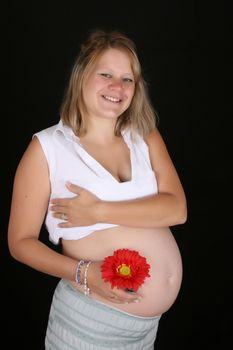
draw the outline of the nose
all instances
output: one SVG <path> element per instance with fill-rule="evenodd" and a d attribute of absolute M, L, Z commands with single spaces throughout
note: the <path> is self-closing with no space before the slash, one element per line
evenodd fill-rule
<path fill-rule="evenodd" d="M 123 87 L 123 83 L 122 79 L 115 78 L 113 79 L 112 79 L 110 84 L 110 88 L 115 89 L 122 89 Z"/>

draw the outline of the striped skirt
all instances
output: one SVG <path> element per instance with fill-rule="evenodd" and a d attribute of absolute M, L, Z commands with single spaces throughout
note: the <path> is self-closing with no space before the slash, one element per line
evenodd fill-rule
<path fill-rule="evenodd" d="M 153 350 L 160 316 L 150 317 L 145 317 L 135 316 L 118 310 L 84 295 L 74 288 L 68 281 L 61 279 L 55 290 L 52 302 L 46 334 L 45 345 L 45 350 L 99 350 L 103 349 L 108 350 Z"/>

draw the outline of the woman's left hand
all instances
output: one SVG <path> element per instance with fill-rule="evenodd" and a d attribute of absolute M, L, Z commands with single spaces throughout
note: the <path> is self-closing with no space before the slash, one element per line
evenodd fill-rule
<path fill-rule="evenodd" d="M 71 227 L 80 226 L 87 226 L 92 225 L 97 223 L 96 214 L 97 204 L 101 201 L 100 199 L 87 190 L 79 186 L 66 182 L 66 188 L 73 193 L 77 195 L 71 198 L 53 198 L 50 202 L 51 204 L 50 209 L 53 213 L 53 216 L 59 219 L 63 220 L 63 222 L 58 224 L 59 227 L 67 228 Z"/>

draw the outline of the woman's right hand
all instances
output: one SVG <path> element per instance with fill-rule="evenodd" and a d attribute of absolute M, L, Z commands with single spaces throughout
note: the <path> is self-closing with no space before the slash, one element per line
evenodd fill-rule
<path fill-rule="evenodd" d="M 88 286 L 90 289 L 90 293 L 93 293 L 92 292 L 97 294 L 103 298 L 114 303 L 120 304 L 127 303 L 138 302 L 141 300 L 142 296 L 138 293 L 124 291 L 126 290 L 116 288 L 116 287 L 112 288 L 110 283 L 103 280 L 101 273 L 101 266 L 102 262 L 92 262 L 89 267 L 88 269 L 87 278 L 87 282 Z"/>

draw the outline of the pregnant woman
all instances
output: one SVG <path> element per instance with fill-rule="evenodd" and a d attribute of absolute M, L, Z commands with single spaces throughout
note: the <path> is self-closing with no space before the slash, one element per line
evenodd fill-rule
<path fill-rule="evenodd" d="M 156 116 L 149 98 L 134 44 L 130 38 L 117 31 L 96 30 L 91 33 L 82 47 L 73 68 L 61 108 L 60 119 L 57 124 L 40 131 L 34 135 L 19 164 L 15 176 L 8 234 L 9 249 L 15 259 L 35 269 L 59 278 L 54 294 L 50 311 L 44 347 L 48 350 L 83 349 L 97 350 L 102 349 L 153 350 L 160 316 L 169 309 L 177 297 L 182 282 L 182 262 L 178 247 L 169 227 L 184 223 L 187 215 L 185 195 L 177 173 L 156 125 Z M 135 252 L 145 259 L 150 270 L 138 288 L 119 288 L 103 277 L 103 264 L 107 257 L 114 257 L 119 252 Z M 62 253 L 55 251 L 39 239 L 44 219 L 51 242 L 62 245 Z M 126 279 L 132 277 L 133 266 L 125 263 L 123 258 L 112 272 Z M 143 262 L 139 259 L 139 268 L 143 268 Z"/>

